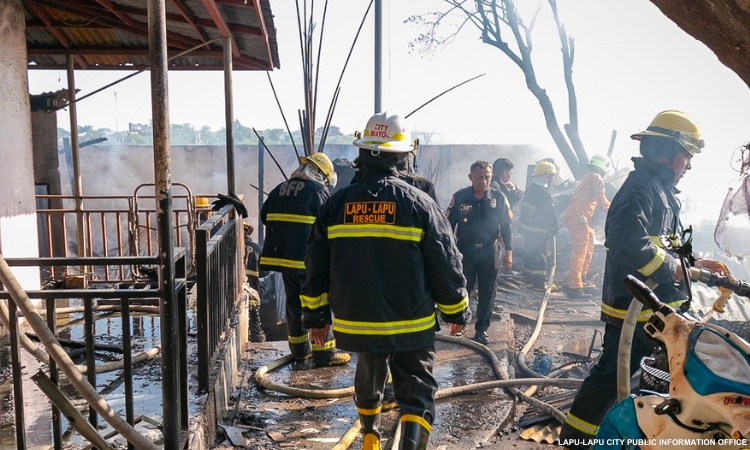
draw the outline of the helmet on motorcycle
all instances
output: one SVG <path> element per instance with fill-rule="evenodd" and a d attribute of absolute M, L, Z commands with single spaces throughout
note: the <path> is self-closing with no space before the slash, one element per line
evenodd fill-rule
<path fill-rule="evenodd" d="M 610 160 L 607 156 L 596 154 L 589 159 L 588 165 L 592 170 L 599 171 L 600 175 L 605 175 L 609 172 L 610 166 Z"/>
<path fill-rule="evenodd" d="M 336 173 L 333 164 L 326 154 L 319 152 L 307 157 L 303 156 L 299 158 L 300 165 L 308 162 L 312 163 L 326 178 L 328 185 L 335 185 Z"/>
<path fill-rule="evenodd" d="M 546 161 L 539 161 L 535 167 L 533 172 L 533 176 L 548 175 L 553 175 L 557 174 L 557 169 L 555 165 L 550 162 Z"/>
<path fill-rule="evenodd" d="M 416 150 L 416 144 L 408 136 L 404 122 L 398 115 L 393 114 L 389 115 L 387 111 L 375 114 L 369 119 L 363 134 L 356 133 L 357 138 L 353 143 L 356 147 L 367 150 L 387 152 L 390 153 L 404 153 Z"/>
<path fill-rule="evenodd" d="M 645 136 L 650 136 L 668 138 L 674 139 L 687 151 L 692 155 L 699 153 L 705 144 L 701 137 L 697 122 L 684 112 L 676 110 L 666 110 L 656 115 L 647 129 L 638 133 L 631 135 L 631 139 L 640 140 Z"/>

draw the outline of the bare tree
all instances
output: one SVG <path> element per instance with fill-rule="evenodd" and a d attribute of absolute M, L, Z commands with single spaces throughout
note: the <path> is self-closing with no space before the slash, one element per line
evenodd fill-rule
<path fill-rule="evenodd" d="M 536 97 L 543 112 L 547 129 L 575 177 L 579 179 L 585 175 L 588 157 L 579 135 L 577 100 L 572 74 L 575 52 L 574 39 L 568 36 L 564 26 L 559 19 L 556 0 L 547 0 L 553 18 L 556 25 L 561 45 L 562 61 L 562 69 L 567 91 L 568 122 L 561 127 L 554 107 L 545 89 L 539 85 L 532 55 L 533 44 L 532 31 L 542 8 L 542 4 L 538 7 L 527 24 L 519 14 L 516 0 L 444 0 L 450 7 L 447 11 L 430 13 L 411 17 L 407 21 L 425 26 L 427 30 L 419 35 L 412 47 L 419 46 L 430 52 L 451 42 L 465 26 L 472 25 L 480 30 L 483 43 L 488 44 L 498 49 L 513 62 L 524 74 L 527 88 Z M 451 17 L 462 17 L 448 36 L 443 37 L 438 33 L 449 26 Z"/>

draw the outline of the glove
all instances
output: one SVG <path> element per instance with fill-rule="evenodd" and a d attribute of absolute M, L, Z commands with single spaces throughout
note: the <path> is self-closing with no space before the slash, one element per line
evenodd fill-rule
<path fill-rule="evenodd" d="M 331 319 L 330 309 L 315 311 L 302 310 L 302 327 L 306 329 L 319 328 L 323 328 L 327 325 L 332 323 Z"/>
<path fill-rule="evenodd" d="M 212 210 L 217 211 L 221 209 L 225 206 L 229 205 L 233 206 L 236 210 L 238 214 L 240 214 L 242 218 L 248 218 L 248 212 L 246 208 L 240 199 L 232 192 L 230 192 L 229 195 L 217 194 L 218 199 L 212 202 Z"/>
<path fill-rule="evenodd" d="M 470 321 L 472 316 L 470 308 L 466 308 L 464 311 L 454 314 L 449 315 L 441 313 L 444 322 L 459 325 L 467 325 Z M 453 331 L 453 327 L 451 327 L 451 331 Z"/>

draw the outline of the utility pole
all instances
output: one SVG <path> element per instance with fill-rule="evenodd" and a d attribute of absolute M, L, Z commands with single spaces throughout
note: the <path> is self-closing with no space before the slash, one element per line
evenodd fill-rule
<path fill-rule="evenodd" d="M 375 10 L 374 33 L 374 113 L 382 112 L 382 0 L 374 0 Z"/>

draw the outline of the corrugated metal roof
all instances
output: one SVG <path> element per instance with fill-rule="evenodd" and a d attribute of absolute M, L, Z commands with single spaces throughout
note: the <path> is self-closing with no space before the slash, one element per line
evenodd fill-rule
<path fill-rule="evenodd" d="M 27 0 L 24 2 L 29 69 L 66 69 L 66 55 L 73 55 L 76 69 L 132 70 L 146 68 L 149 64 L 147 10 L 147 0 Z M 230 34 L 233 44 L 233 70 L 272 70 L 280 67 L 275 31 L 269 0 L 165 0 L 167 20 L 167 40 L 170 57 L 200 45 L 200 47 L 178 58 L 170 59 L 170 70 L 221 70 L 223 66 L 222 40 L 210 41 Z"/>

